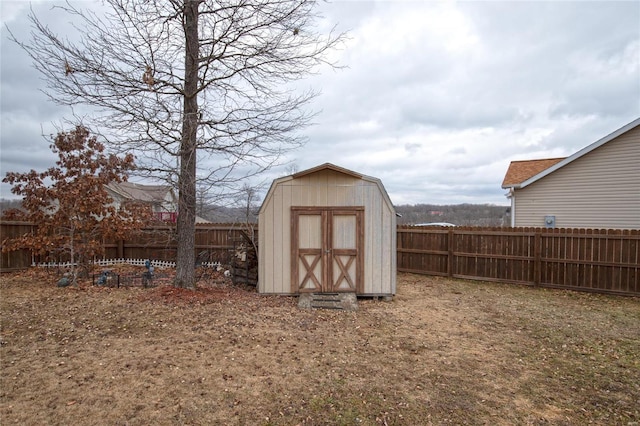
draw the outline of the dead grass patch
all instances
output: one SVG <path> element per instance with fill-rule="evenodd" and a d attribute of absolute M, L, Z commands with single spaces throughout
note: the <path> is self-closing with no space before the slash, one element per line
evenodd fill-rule
<path fill-rule="evenodd" d="M 331 425 L 504 424 L 628 425 L 640 422 L 640 299 L 451 280 L 405 274 L 399 275 L 398 294 L 393 302 L 362 300 L 356 313 L 298 310 L 294 298 L 260 296 L 245 289 L 235 288 L 216 278 L 194 292 L 163 286 L 152 288 L 98 288 L 85 283 L 77 288 L 57 288 L 50 276 L 33 272 L 0 276 L 0 326 L 0 417 L 2 424 L 129 424 Z"/>

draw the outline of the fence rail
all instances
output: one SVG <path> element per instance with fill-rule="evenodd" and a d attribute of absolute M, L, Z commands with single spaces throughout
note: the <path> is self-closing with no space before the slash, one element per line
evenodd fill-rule
<path fill-rule="evenodd" d="M 466 279 L 481 280 L 588 291 L 640 296 L 640 230 L 606 230 L 519 228 L 425 228 L 404 226 L 397 229 L 397 266 L 399 271 Z M 175 261 L 176 249 L 174 229 L 168 226 L 146 229 L 134 238 L 127 240 L 105 242 L 105 259 L 153 259 L 159 261 Z M 198 262 L 228 263 L 230 254 L 242 240 L 242 226 L 226 224 L 208 224 L 196 226 L 196 249 L 194 255 Z M 0 266 L 1 271 L 24 268 L 45 261 L 64 261 L 68 259 L 41 259 L 25 250 L 2 254 Z M 0 240 L 32 232 L 35 225 L 22 222 L 0 222 Z"/>
<path fill-rule="evenodd" d="M 428 229 L 412 227 L 402 227 L 398 229 L 397 247 L 399 271 L 477 280 L 484 280 L 615 294 L 640 295 L 640 230 L 545 229 L 541 228 L 450 228 Z"/>
<path fill-rule="evenodd" d="M 103 243 L 105 261 L 116 259 L 144 259 L 149 259 L 159 262 L 175 262 L 177 250 L 174 226 L 160 225 L 152 228 L 145 229 L 125 240 L 107 241 Z M 242 225 L 234 224 L 198 224 L 196 228 L 194 257 L 199 265 L 228 263 L 230 253 L 242 240 L 242 233 L 245 229 Z M 24 269 L 34 265 L 53 263 L 62 263 L 70 261 L 63 255 L 51 254 L 47 256 L 39 256 L 26 249 L 10 252 L 3 252 L 0 261 L 0 272 Z M 7 238 L 14 238 L 34 231 L 36 225 L 26 222 L 19 222 L 1 221 L 0 226 L 0 243 Z"/>

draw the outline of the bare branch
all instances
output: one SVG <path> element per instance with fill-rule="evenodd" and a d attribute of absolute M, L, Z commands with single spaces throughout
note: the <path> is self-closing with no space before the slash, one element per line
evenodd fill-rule
<path fill-rule="evenodd" d="M 57 104 L 89 106 L 92 112 L 87 124 L 108 141 L 110 151 L 134 153 L 139 173 L 177 182 L 180 197 L 178 231 L 188 233 L 194 219 L 196 184 L 200 180 L 209 187 L 224 188 L 230 193 L 237 190 L 243 179 L 260 174 L 279 162 L 283 154 L 302 145 L 304 140 L 299 133 L 314 117 L 307 109 L 317 92 L 295 93 L 290 83 L 315 73 L 320 65 L 336 66 L 327 59 L 327 53 L 341 45 L 345 37 L 342 33 L 319 34 L 314 28 L 316 0 L 159 0 L 155 1 L 103 0 L 107 11 L 95 12 L 67 4 L 58 8 L 72 18 L 77 40 L 55 33 L 32 12 L 30 16 L 33 29 L 31 41 L 21 41 L 10 35 L 30 56 L 46 82 L 45 93 Z M 197 166 L 207 158 L 207 168 Z M 184 254 L 191 249 L 182 245 Z"/>

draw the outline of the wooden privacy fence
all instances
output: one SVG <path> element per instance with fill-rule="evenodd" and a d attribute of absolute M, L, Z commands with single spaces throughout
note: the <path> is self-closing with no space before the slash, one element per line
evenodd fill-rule
<path fill-rule="evenodd" d="M 20 250 L 9 252 L 0 251 L 0 270 L 13 270 L 22 269 L 30 266 L 34 260 L 31 251 L 27 249 L 20 249 Z M 14 221 L 10 222 L 2 221 L 0 224 L 0 243 L 6 239 L 14 238 L 29 234 L 35 231 L 36 227 L 33 223 L 27 222 L 22 222 Z"/>
<path fill-rule="evenodd" d="M 175 237 L 175 228 L 164 225 L 145 229 L 128 239 L 104 242 L 105 259 L 118 259 L 122 258 L 141 259 L 149 259 L 167 261 L 175 261 L 177 249 Z M 235 249 L 241 244 L 247 244 L 241 233 L 246 230 L 246 226 L 238 224 L 200 224 L 196 226 L 194 259 L 198 262 L 213 262 L 228 263 L 230 252 Z M 45 262 L 65 262 L 69 260 L 63 256 L 59 258 L 52 256 L 47 257 L 34 255 L 27 249 L 7 253 L 3 252 L 0 263 L 0 270 L 7 271 L 27 268 L 34 264 Z M 15 237 L 29 233 L 35 228 L 34 224 L 23 222 L 15 222 L 1 221 L 0 226 L 0 242 L 7 238 Z"/>
<path fill-rule="evenodd" d="M 397 271 L 478 280 L 483 280 L 579 290 L 640 296 L 640 230 L 608 230 L 517 228 L 445 228 L 399 227 L 397 231 Z M 144 230 L 133 239 L 105 242 L 106 259 L 129 258 L 174 261 L 176 256 L 175 230 L 167 225 Z M 205 224 L 196 226 L 196 249 L 193 257 L 199 261 L 229 263 L 229 255 L 241 244 L 247 244 L 241 233 L 246 227 L 236 224 Z M 26 249 L 2 254 L 0 268 L 4 271 L 29 267 L 35 262 L 57 259 L 43 259 L 33 255 Z M 23 222 L 0 222 L 0 240 L 32 232 L 35 225 Z"/>
<path fill-rule="evenodd" d="M 170 226 L 157 226 L 146 229 L 127 240 L 111 241 L 105 242 L 105 258 L 142 258 L 175 261 L 177 252 L 177 246 L 175 228 Z M 238 224 L 197 224 L 195 235 L 195 259 L 199 262 L 227 262 L 230 250 L 243 241 L 241 233 L 247 230 L 245 226 Z"/>
<path fill-rule="evenodd" d="M 400 227 L 397 236 L 397 265 L 399 271 L 477 280 L 483 280 L 577 290 L 630 295 L 640 295 L 640 230 L 545 229 L 541 228 L 434 228 Z"/>

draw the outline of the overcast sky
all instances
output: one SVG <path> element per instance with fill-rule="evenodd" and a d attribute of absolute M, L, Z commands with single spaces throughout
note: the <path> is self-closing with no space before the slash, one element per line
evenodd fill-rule
<path fill-rule="evenodd" d="M 508 205 L 501 183 L 510 161 L 569 156 L 640 116 L 640 1 L 458 2 L 406 1 L 338 1 L 322 6 L 325 28 L 337 23 L 339 29 L 351 31 L 346 47 L 332 56 L 347 68 L 340 70 L 323 69 L 305 83 L 321 92 L 312 107 L 319 112 L 314 125 L 304 130 L 309 143 L 289 156 L 299 171 L 327 162 L 381 179 L 395 204 L 437 204 L 488 203 Z M 69 111 L 52 104 L 39 91 L 44 86 L 26 54 L 7 39 L 6 23 L 17 38 L 28 40 L 28 2 L 2 0 L 0 100 L 1 104 L 1 176 L 10 171 L 44 170 L 56 160 L 42 134 L 54 133 L 54 124 L 71 115 Z M 45 17 L 53 2 L 31 2 L 38 16 Z M 267 181 L 288 174 L 284 166 L 265 177 Z M 11 197 L 9 187 L 2 183 L 0 197 Z"/>

